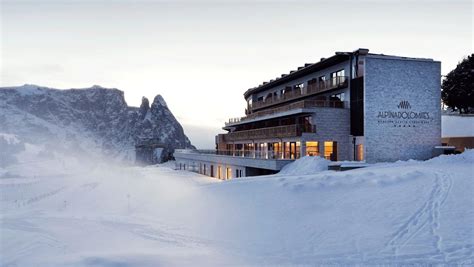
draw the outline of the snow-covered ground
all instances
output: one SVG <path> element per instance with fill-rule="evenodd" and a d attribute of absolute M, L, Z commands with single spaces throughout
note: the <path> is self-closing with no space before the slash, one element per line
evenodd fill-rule
<path fill-rule="evenodd" d="M 411 161 L 386 164 L 376 164 L 366 168 L 343 172 L 326 171 L 303 175 L 297 173 L 307 173 L 306 164 L 296 164 L 293 170 L 289 166 L 285 174 L 239 179 L 223 182 L 193 173 L 173 170 L 171 164 L 141 168 L 121 166 L 90 160 L 76 160 L 51 156 L 47 159 L 37 160 L 26 156 L 36 148 L 26 146 L 26 150 L 18 162 L 0 169 L 0 266 L 155 266 L 292 265 L 418 264 L 474 264 L 474 150 L 469 150 L 461 155 L 443 156 L 424 162 Z"/>

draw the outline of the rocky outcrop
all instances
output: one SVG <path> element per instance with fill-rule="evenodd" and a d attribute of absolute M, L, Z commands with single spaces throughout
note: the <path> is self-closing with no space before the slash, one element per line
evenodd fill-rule
<path fill-rule="evenodd" d="M 148 99 L 144 97 L 139 108 L 128 106 L 125 101 L 123 92 L 117 89 L 109 89 L 98 86 L 82 89 L 59 90 L 31 85 L 0 88 L 0 132 L 8 133 L 17 135 L 27 142 L 46 145 L 58 149 L 69 150 L 73 149 L 84 152 L 99 152 L 115 158 L 130 160 L 134 160 L 134 145 L 141 140 L 152 138 L 157 139 L 166 146 L 165 155 L 170 156 L 175 149 L 182 148 L 194 148 L 184 132 L 182 127 L 171 112 L 161 96 L 157 95 L 150 106 Z"/>

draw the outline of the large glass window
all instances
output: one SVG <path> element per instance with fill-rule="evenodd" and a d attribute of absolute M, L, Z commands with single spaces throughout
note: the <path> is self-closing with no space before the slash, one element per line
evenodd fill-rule
<path fill-rule="evenodd" d="M 232 177 L 231 178 L 232 172 L 231 168 L 227 167 L 226 170 L 226 179 L 231 179 Z"/>
<path fill-rule="evenodd" d="M 283 142 L 284 149 L 284 153 L 283 158 L 285 159 L 289 159 L 290 157 L 290 143 L 288 142 Z"/>
<path fill-rule="evenodd" d="M 296 154 L 297 149 L 296 142 L 290 142 L 290 159 L 295 159 L 297 156 L 297 152 Z"/>
<path fill-rule="evenodd" d="M 315 141 L 307 141 L 306 144 L 306 155 L 309 156 L 319 156 L 319 142 Z"/>
<path fill-rule="evenodd" d="M 325 141 L 324 144 L 324 157 L 329 160 L 333 161 L 337 161 L 337 142 L 329 141 Z"/>
<path fill-rule="evenodd" d="M 273 158 L 281 158 L 281 143 L 277 142 L 276 142 L 272 144 L 273 150 Z"/>

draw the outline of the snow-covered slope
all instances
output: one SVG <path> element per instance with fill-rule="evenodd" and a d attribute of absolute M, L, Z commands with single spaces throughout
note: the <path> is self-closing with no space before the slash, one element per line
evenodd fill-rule
<path fill-rule="evenodd" d="M 217 266 L 329 265 L 333 266 L 374 265 L 415 265 L 422 266 L 442 264 L 471 266 L 474 262 L 474 151 L 468 149 L 464 154 L 439 157 L 425 162 L 411 161 L 372 165 L 366 168 L 343 172 L 325 171 L 316 174 L 302 175 L 297 173 L 237 179 L 224 182 L 189 172 L 172 170 L 169 164 L 157 167 L 120 167 L 93 161 L 80 162 L 77 166 L 68 160 L 10 166 L 0 169 L 4 174 L 0 180 L 0 266 Z M 57 166 L 57 173 L 51 173 L 50 165 Z"/>
<path fill-rule="evenodd" d="M 60 90 L 30 85 L 16 87 L 0 88 L 0 133 L 16 134 L 23 142 L 45 146 L 48 150 L 81 153 L 86 153 L 92 155 L 102 154 L 113 158 L 133 160 L 135 142 L 141 138 L 157 138 L 168 146 L 167 150 L 169 154 L 174 148 L 193 148 L 189 140 L 185 135 L 181 126 L 175 118 L 160 95 L 156 96 L 151 106 L 146 98 L 142 98 L 142 104 L 140 108 L 130 107 L 125 102 L 123 92 L 116 89 L 107 89 L 96 85 L 91 88 L 79 89 Z"/>

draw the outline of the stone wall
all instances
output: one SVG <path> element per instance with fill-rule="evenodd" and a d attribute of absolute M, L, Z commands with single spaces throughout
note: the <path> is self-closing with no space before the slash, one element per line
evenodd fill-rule
<path fill-rule="evenodd" d="M 366 59 L 364 100 L 365 99 L 364 115 L 365 157 L 367 162 L 392 161 L 414 159 L 428 159 L 434 155 L 434 147 L 441 144 L 440 84 L 440 62 L 423 60 L 402 59 L 372 56 L 367 56 Z"/>
<path fill-rule="evenodd" d="M 316 133 L 314 136 L 315 141 L 319 141 L 319 150 L 322 156 L 324 153 L 324 141 L 333 141 L 337 142 L 338 150 L 337 161 L 346 160 L 350 160 L 350 151 L 351 147 L 350 138 L 350 109 L 326 108 L 318 108 L 312 116 L 313 118 L 313 125 L 316 125 Z M 306 140 L 310 140 L 310 138 L 306 138 Z"/>

